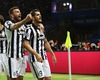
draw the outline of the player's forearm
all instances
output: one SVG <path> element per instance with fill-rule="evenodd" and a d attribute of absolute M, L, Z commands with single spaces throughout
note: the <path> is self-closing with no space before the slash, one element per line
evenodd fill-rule
<path fill-rule="evenodd" d="M 23 18 L 23 20 L 16 23 L 10 26 L 11 31 L 12 30 L 20 28 L 23 24 L 25 24 L 32 19 L 32 18 L 31 14 L 28 14 L 24 20 Z"/>
<path fill-rule="evenodd" d="M 11 25 L 10 29 L 12 30 L 20 28 L 22 25 L 27 23 L 26 17 L 24 20 L 23 18 L 23 20 L 12 25 Z"/>
<path fill-rule="evenodd" d="M 46 50 L 52 54 L 53 56 L 54 54 L 54 53 L 52 49 L 51 48 L 50 44 L 47 42 L 46 41 L 45 46 Z"/>
<path fill-rule="evenodd" d="M 38 55 L 38 53 L 32 49 L 32 48 L 28 43 L 24 41 L 23 45 L 25 49 L 31 53 L 36 56 Z"/>
<path fill-rule="evenodd" d="M 42 62 L 43 62 L 42 57 L 33 49 L 32 48 L 29 43 L 28 41 L 24 41 L 23 45 L 26 50 L 28 50 L 31 54 L 35 55 L 35 56 L 37 60 L 37 61 Z"/>

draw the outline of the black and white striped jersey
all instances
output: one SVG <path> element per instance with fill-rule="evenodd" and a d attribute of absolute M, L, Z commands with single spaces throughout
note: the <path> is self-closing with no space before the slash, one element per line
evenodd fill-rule
<path fill-rule="evenodd" d="M 0 54 L 8 52 L 7 51 L 7 40 L 5 32 L 5 31 L 4 27 L 1 31 L 0 29 Z"/>
<path fill-rule="evenodd" d="M 7 52 L 8 52 L 8 56 L 12 58 L 22 58 L 24 54 L 23 51 L 22 43 L 23 37 L 25 33 L 26 26 L 24 25 L 23 25 L 18 29 L 16 29 L 11 31 L 10 29 L 10 25 L 13 24 L 14 24 L 14 22 L 10 20 L 9 20 L 5 22 L 5 29 L 8 43 L 8 47 Z"/>
<path fill-rule="evenodd" d="M 44 33 L 39 29 L 41 28 L 37 28 L 34 24 L 29 24 L 31 25 L 27 25 L 29 26 L 27 30 L 26 29 L 26 34 L 24 40 L 28 40 L 29 41 L 31 46 L 37 53 L 41 55 L 43 60 L 47 58 L 46 56 L 46 52 L 44 46 L 44 41 L 45 37 Z M 35 56 L 34 55 L 30 53 L 29 56 L 30 61 L 35 62 L 33 61 L 37 61 Z"/>

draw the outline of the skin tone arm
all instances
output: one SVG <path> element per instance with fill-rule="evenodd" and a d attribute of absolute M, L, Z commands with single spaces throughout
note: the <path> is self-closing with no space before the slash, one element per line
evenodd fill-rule
<path fill-rule="evenodd" d="M 34 55 L 35 55 L 38 62 L 42 62 L 43 61 L 41 56 L 34 50 L 32 48 L 29 43 L 29 41 L 25 40 L 24 39 L 23 45 L 25 49 Z"/>
<path fill-rule="evenodd" d="M 56 56 L 55 55 L 52 49 L 51 48 L 49 43 L 48 42 L 46 38 L 45 41 L 45 46 L 46 50 L 52 54 L 52 59 L 54 64 L 58 63 L 57 62 Z"/>
<path fill-rule="evenodd" d="M 20 28 L 22 25 L 30 21 L 31 19 L 32 21 L 32 17 L 31 14 L 28 14 L 24 20 L 23 18 L 23 20 L 11 25 L 10 28 L 12 30 Z"/>

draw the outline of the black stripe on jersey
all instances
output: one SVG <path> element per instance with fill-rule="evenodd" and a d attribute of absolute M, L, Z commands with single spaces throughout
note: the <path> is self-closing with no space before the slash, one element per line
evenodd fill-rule
<path fill-rule="evenodd" d="M 7 44 L 8 44 L 6 39 L 6 52 L 7 50 Z"/>
<path fill-rule="evenodd" d="M 31 44 L 30 44 L 33 49 L 34 43 L 33 44 L 34 41 L 34 36 L 33 34 L 32 36 L 33 32 L 31 28 L 31 35 L 30 33 L 31 39 L 30 37 L 31 41 L 30 39 Z M 32 55 L 32 61 L 35 61 L 35 59 L 33 55 L 34 54 L 30 54 Z"/>
<path fill-rule="evenodd" d="M 17 47 L 16 45 L 17 51 L 16 49 L 17 53 L 16 51 L 17 55 L 16 53 L 17 58 L 19 58 L 19 54 L 18 56 L 19 52 L 19 48 L 18 50 L 19 42 L 19 36 L 17 32 Z M 18 33 L 18 30 L 17 31 Z"/>
<path fill-rule="evenodd" d="M 41 54 L 43 61 L 44 59 L 43 51 L 42 47 L 44 46 L 42 40 L 41 41 Z"/>
<path fill-rule="evenodd" d="M 22 34 L 22 40 L 21 49 L 21 53 L 22 53 L 21 55 L 23 58 L 24 54 L 23 54 L 25 51 L 23 47 L 23 36 Z"/>
<path fill-rule="evenodd" d="M 12 74 L 11 71 L 12 73 L 11 68 L 12 68 L 11 65 L 11 58 L 8 59 L 9 70 L 10 78 L 12 78 Z"/>
<path fill-rule="evenodd" d="M 39 33 L 38 35 L 37 29 L 35 29 L 37 37 L 37 41 L 36 39 L 37 43 L 36 48 L 37 49 L 37 53 L 39 53 L 39 42 L 38 37 L 39 39 Z"/>
<path fill-rule="evenodd" d="M 11 57 L 14 57 L 14 50 L 13 52 L 14 48 L 14 29 L 12 32 L 12 38 L 11 43 L 12 41 L 11 46 Z"/>
<path fill-rule="evenodd" d="M 24 40 L 29 40 L 25 37 L 27 37 L 25 34 Z M 28 33 L 28 29 L 27 28 L 26 33 Z"/>
<path fill-rule="evenodd" d="M 10 46 L 10 41 L 8 44 L 8 52 L 7 50 L 8 54 L 9 55 L 11 47 Z"/>

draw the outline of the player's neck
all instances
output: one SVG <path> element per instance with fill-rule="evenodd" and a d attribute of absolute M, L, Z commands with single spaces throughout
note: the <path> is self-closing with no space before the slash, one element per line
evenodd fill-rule
<path fill-rule="evenodd" d="M 12 18 L 11 20 L 15 23 L 20 21 L 22 20 L 17 20 Z"/>
<path fill-rule="evenodd" d="M 39 23 L 33 22 L 32 23 L 37 27 L 39 27 Z"/>

